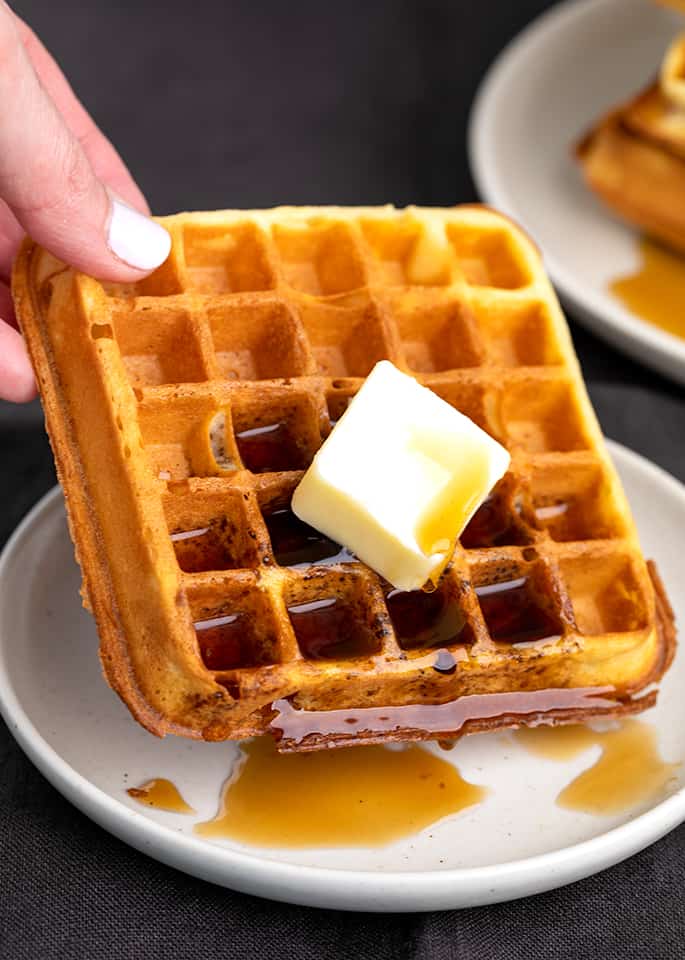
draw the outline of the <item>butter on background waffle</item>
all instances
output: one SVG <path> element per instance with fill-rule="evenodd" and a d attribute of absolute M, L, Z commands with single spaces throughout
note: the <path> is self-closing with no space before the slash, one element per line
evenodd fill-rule
<path fill-rule="evenodd" d="M 151 731 L 217 740 L 281 731 L 283 748 L 443 736 L 528 722 L 573 720 L 640 710 L 654 703 L 654 691 L 635 697 L 665 671 L 674 651 L 673 619 L 658 579 L 643 558 L 629 509 L 586 393 L 565 321 L 534 246 L 509 220 L 485 208 L 466 206 L 448 209 L 304 208 L 183 214 L 160 219 L 174 240 L 169 260 L 150 277 L 131 286 L 103 284 L 69 269 L 27 239 L 12 274 L 16 307 L 34 364 L 84 583 L 82 592 L 97 621 L 104 674 L 140 722 Z M 513 456 L 510 470 L 470 524 L 436 593 L 399 595 L 343 551 L 334 563 L 295 565 L 288 549 L 288 503 L 303 471 L 374 364 L 384 357 L 409 372 L 503 443 Z"/>

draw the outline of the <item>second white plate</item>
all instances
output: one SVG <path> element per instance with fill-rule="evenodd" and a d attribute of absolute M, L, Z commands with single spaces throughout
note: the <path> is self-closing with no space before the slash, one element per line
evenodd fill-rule
<path fill-rule="evenodd" d="M 685 384 L 685 341 L 640 320 L 609 293 L 610 281 L 638 268 L 637 233 L 612 217 L 585 186 L 571 154 L 572 146 L 605 110 L 628 99 L 654 76 L 669 41 L 683 26 L 683 18 L 646 0 L 567 0 L 536 20 L 508 45 L 492 66 L 480 88 L 470 117 L 469 148 L 472 172 L 483 200 L 516 219 L 540 246 L 550 275 L 564 303 L 599 336 L 660 372 Z"/>

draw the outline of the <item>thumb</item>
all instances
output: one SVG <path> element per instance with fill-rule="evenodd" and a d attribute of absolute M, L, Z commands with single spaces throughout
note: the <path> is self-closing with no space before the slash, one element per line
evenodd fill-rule
<path fill-rule="evenodd" d="M 168 257 L 171 238 L 163 228 L 110 192 L 97 177 L 78 140 L 72 135 L 40 83 L 22 43 L 13 17 L 6 5 L 0 1 L 0 102 L 3 106 L 0 122 L 0 193 L 21 225 L 33 238 L 60 259 L 78 269 L 105 280 L 124 282 L 134 281 L 159 266 Z"/>

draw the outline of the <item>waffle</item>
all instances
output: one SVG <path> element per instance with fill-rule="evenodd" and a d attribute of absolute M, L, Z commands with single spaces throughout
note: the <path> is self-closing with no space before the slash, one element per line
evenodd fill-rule
<path fill-rule="evenodd" d="M 655 573 L 641 555 L 631 515 L 585 391 L 566 324 L 535 247 L 509 220 L 483 207 L 465 206 L 450 209 L 306 208 L 184 214 L 161 219 L 173 238 L 171 256 L 158 271 L 134 286 L 107 285 L 72 271 L 27 239 L 12 275 L 16 307 L 34 364 L 84 582 L 83 596 L 97 619 L 104 674 L 141 724 L 154 733 L 218 740 L 272 732 L 285 750 L 360 742 L 448 737 L 469 731 L 642 710 L 654 702 L 654 692 L 635 696 L 665 671 L 674 650 L 673 618 Z M 399 593 L 339 546 L 297 521 L 289 500 L 307 465 L 376 362 L 388 358 L 471 418 L 510 450 L 512 467 L 470 523 L 435 593 Z"/>
<path fill-rule="evenodd" d="M 651 84 L 635 98 L 604 116 L 576 147 L 576 155 L 588 184 L 606 204 L 623 218 L 674 249 L 685 252 L 685 33 L 675 39 L 665 56 L 658 81 Z"/>

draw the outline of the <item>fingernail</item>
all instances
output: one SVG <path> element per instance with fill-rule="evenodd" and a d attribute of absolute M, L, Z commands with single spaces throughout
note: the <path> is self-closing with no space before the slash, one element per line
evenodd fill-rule
<path fill-rule="evenodd" d="M 150 271 L 161 265 L 168 257 L 171 247 L 171 237 L 165 229 L 148 217 L 135 210 L 110 193 L 111 209 L 107 234 L 108 245 L 113 254 L 128 265 L 141 270 Z"/>

